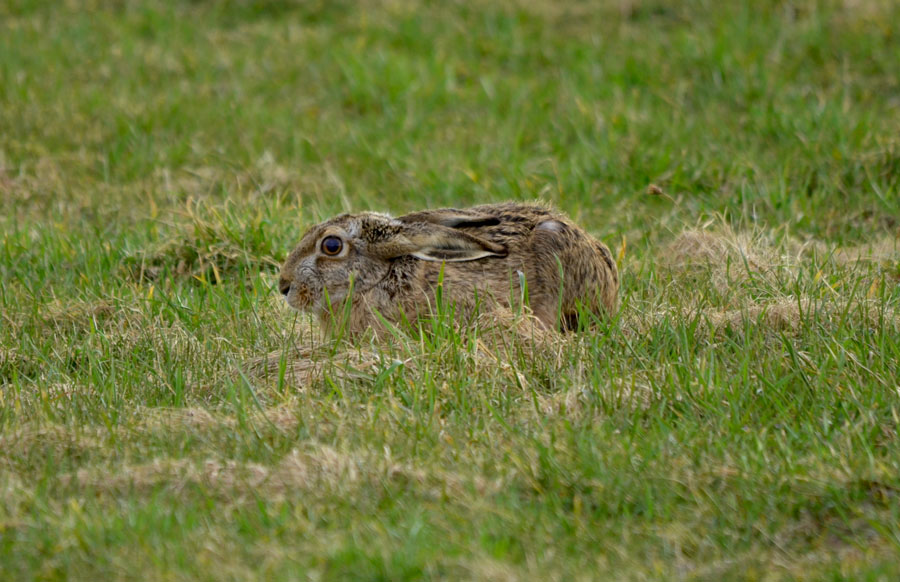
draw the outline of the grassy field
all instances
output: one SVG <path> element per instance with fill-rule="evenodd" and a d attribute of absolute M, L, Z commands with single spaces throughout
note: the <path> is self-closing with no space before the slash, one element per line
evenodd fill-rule
<path fill-rule="evenodd" d="M 718 2 L 693 0 L 407 2 L 403 0 L 65 1 L 5 0 L 0 9 L 0 580 L 474 579 L 479 580 L 897 580 L 900 574 L 900 60 L 900 5 L 888 0 Z M 303 316 L 289 311 L 274 288 L 278 266 L 306 227 L 340 211 L 374 209 L 395 212 L 508 199 L 552 201 L 612 248 L 622 270 L 621 309 L 612 321 L 535 346 L 488 327 L 462 330 L 440 316 L 383 343 L 323 339 Z"/>

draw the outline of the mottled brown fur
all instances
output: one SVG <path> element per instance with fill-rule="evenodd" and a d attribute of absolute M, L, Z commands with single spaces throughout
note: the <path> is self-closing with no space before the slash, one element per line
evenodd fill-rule
<path fill-rule="evenodd" d="M 586 233 L 562 213 L 542 205 L 510 202 L 462 209 L 427 210 L 395 218 L 372 212 L 340 215 L 311 228 L 283 264 L 279 286 L 291 307 L 316 313 L 325 327 L 330 328 L 352 285 L 352 298 L 348 324 L 352 334 L 380 326 L 373 310 L 389 321 L 412 320 L 430 311 L 435 299 L 435 291 L 443 268 L 443 296 L 463 314 L 470 314 L 475 302 L 503 309 L 517 304 L 527 288 L 528 303 L 535 318 L 548 328 L 573 329 L 577 326 L 577 305 L 582 303 L 589 312 L 615 312 L 619 284 L 616 264 L 606 246 Z M 323 252 L 322 241 L 327 237 L 336 237 L 342 241 L 341 251 L 332 257 Z"/>

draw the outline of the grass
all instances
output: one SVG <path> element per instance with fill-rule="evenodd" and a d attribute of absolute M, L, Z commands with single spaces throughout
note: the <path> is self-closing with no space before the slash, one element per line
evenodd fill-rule
<path fill-rule="evenodd" d="M 448 2 L 41 2 L 12 0 L 0 11 L 0 579 L 762 579 L 895 580 L 900 574 L 900 241 L 900 46 L 897 5 L 876 0 L 766 2 Z M 339 211 L 370 208 L 400 212 L 436 206 L 536 197 L 555 203 L 614 249 L 622 269 L 621 311 L 590 331 L 532 346 L 489 326 L 460 330 L 444 314 L 380 343 L 323 340 L 307 320 L 284 307 L 274 287 L 278 265 L 307 226 Z"/>

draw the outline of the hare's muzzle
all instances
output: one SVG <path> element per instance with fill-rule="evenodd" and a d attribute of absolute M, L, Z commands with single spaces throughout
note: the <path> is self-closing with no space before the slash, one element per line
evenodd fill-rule
<path fill-rule="evenodd" d="M 283 278 L 279 280 L 278 288 L 289 306 L 299 310 L 305 310 L 312 304 L 312 298 L 310 290 L 307 285 Z"/>

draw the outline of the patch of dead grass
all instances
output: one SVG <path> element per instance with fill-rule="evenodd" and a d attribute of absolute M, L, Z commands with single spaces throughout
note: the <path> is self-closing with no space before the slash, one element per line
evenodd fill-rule
<path fill-rule="evenodd" d="M 24 452 L 39 450 L 56 452 L 67 451 L 87 452 L 93 450 L 101 450 L 109 444 L 110 432 L 104 428 L 90 427 L 71 427 L 53 424 L 42 423 L 40 424 L 27 424 L 12 430 L 6 430 L 0 434 L 0 463 Z"/>
<path fill-rule="evenodd" d="M 717 332 L 728 329 L 739 332 L 747 325 L 758 325 L 774 332 L 796 333 L 805 321 L 836 321 L 844 317 L 857 324 L 872 327 L 883 324 L 897 330 L 898 317 L 893 308 L 883 305 L 873 297 L 879 286 L 878 275 L 868 270 L 874 264 L 887 270 L 882 271 L 890 281 L 900 264 L 900 239 L 886 236 L 869 243 L 846 247 L 837 247 L 813 240 L 804 242 L 788 239 L 776 242 L 774 235 L 760 230 L 736 231 L 722 220 L 708 222 L 700 227 L 688 229 L 678 235 L 658 253 L 657 262 L 672 278 L 678 295 L 661 302 L 655 309 L 626 315 L 626 327 L 641 333 L 664 319 L 684 319 L 700 315 L 704 323 Z M 717 307 L 702 307 L 690 289 L 692 280 L 708 280 L 728 303 Z M 809 286 L 809 293 L 799 296 L 784 290 L 804 272 L 818 272 L 815 279 L 821 287 Z M 855 286 L 842 283 L 862 279 L 855 293 L 844 293 Z M 764 282 L 765 297 L 758 297 L 759 282 Z M 829 275 L 833 275 L 841 284 L 828 284 Z"/>
<path fill-rule="evenodd" d="M 99 330 L 103 321 L 115 314 L 116 308 L 109 300 L 77 301 L 64 302 L 55 300 L 44 306 L 44 324 L 50 327 L 75 327 L 84 328 L 93 323 Z"/>
<path fill-rule="evenodd" d="M 252 273 L 277 270 L 282 262 L 273 256 L 279 252 L 269 234 L 263 231 L 264 215 L 245 206 L 237 208 L 227 204 L 220 207 L 210 207 L 200 199 L 189 198 L 181 211 L 177 213 L 174 226 L 175 232 L 163 241 L 140 250 L 124 258 L 122 265 L 123 274 L 130 279 L 139 282 L 156 280 L 165 273 L 177 277 L 215 284 L 221 282 L 226 276 L 235 274 L 242 270 Z"/>
<path fill-rule="evenodd" d="M 258 494 L 275 500 L 301 492 L 332 495 L 351 492 L 361 486 L 380 487 L 387 483 L 415 488 L 422 495 L 435 499 L 448 495 L 456 497 L 474 493 L 481 497 L 499 492 L 505 487 L 502 479 L 487 479 L 479 475 L 469 476 L 434 468 L 427 470 L 394 461 L 388 452 L 366 450 L 354 452 L 345 452 L 323 444 L 310 443 L 291 451 L 275 464 L 216 459 L 160 458 L 144 463 L 101 468 L 97 467 L 83 468 L 60 477 L 61 485 L 68 487 L 84 487 L 108 493 L 134 489 L 150 489 L 163 486 L 177 492 L 189 485 L 197 485 L 228 496 Z"/>
<path fill-rule="evenodd" d="M 238 420 L 232 416 L 215 413 L 203 408 L 194 407 L 184 408 L 147 408 L 142 410 L 141 417 L 130 430 L 152 433 L 166 432 L 167 433 L 207 431 L 216 430 L 221 428 L 232 429 L 238 426 Z M 300 424 L 297 412 L 289 405 L 280 405 L 254 411 L 249 415 L 248 422 L 256 426 L 273 426 L 280 431 L 292 431 Z"/>
<path fill-rule="evenodd" d="M 710 307 L 688 311 L 679 308 L 663 309 L 652 312 L 629 315 L 624 325 L 628 334 L 640 336 L 667 320 L 672 321 L 698 319 L 699 331 L 720 337 L 725 333 L 743 335 L 747 329 L 762 330 L 767 333 L 797 335 L 805 325 L 837 325 L 843 322 L 878 330 L 882 325 L 889 330 L 900 331 L 900 317 L 895 309 L 881 305 L 877 300 L 853 298 L 849 299 L 839 298 L 814 299 L 807 297 L 784 296 L 765 300 L 745 300 L 741 308 L 733 309 Z"/>
<path fill-rule="evenodd" d="M 588 387 L 579 387 L 552 394 L 537 394 L 538 409 L 545 415 L 549 416 L 580 417 L 584 414 L 591 391 Z"/>
<path fill-rule="evenodd" d="M 234 420 L 220 415 L 216 415 L 205 409 L 197 407 L 187 407 L 185 408 L 146 408 L 141 411 L 141 417 L 135 427 L 136 430 L 149 432 L 181 430 L 207 429 L 222 426 L 230 426 L 234 425 Z"/>
<path fill-rule="evenodd" d="M 768 302 L 750 304 L 742 309 L 721 311 L 713 309 L 704 310 L 704 316 L 712 327 L 717 331 L 728 330 L 741 332 L 747 324 L 762 324 L 766 329 L 776 332 L 797 333 L 804 321 L 816 318 L 823 321 L 832 321 L 846 316 L 856 323 L 875 328 L 883 324 L 889 329 L 900 330 L 900 318 L 891 308 L 883 308 L 875 300 L 849 300 L 841 299 L 816 301 L 806 298 L 785 297 Z"/>
<path fill-rule="evenodd" d="M 251 360 L 247 369 L 249 377 L 257 381 L 273 383 L 280 379 L 294 387 L 305 388 L 322 379 L 326 372 L 334 379 L 350 380 L 368 377 L 368 371 L 374 369 L 382 360 L 374 351 L 346 349 L 332 353 L 325 347 L 297 347 L 287 350 L 274 351 L 264 356 Z"/>
<path fill-rule="evenodd" d="M 416 331 L 386 330 L 361 338 L 326 339 L 315 323 L 305 319 L 296 335 L 300 338 L 295 345 L 250 360 L 244 370 L 251 381 L 271 385 L 281 383 L 303 389 L 326 378 L 339 381 L 368 381 L 385 368 L 399 365 L 414 372 L 418 371 L 425 360 L 440 360 L 442 350 L 458 350 L 454 357 L 461 357 L 467 361 L 473 374 L 489 371 L 493 374 L 499 372 L 523 386 L 530 384 L 527 376 L 519 370 L 516 361 L 525 358 L 549 359 L 560 364 L 569 341 L 565 334 L 546 330 L 536 324 L 533 317 L 502 310 L 492 310 L 469 322 L 453 321 L 447 333 L 462 341 L 462 346 L 441 341 L 427 353 L 423 352 L 424 345 Z M 430 323 L 424 320 L 422 332 L 428 334 Z"/>
<path fill-rule="evenodd" d="M 866 23 L 885 22 L 890 22 L 890 15 L 896 11 L 896 3 L 891 0 L 842 0 L 841 5 L 842 10 L 838 12 L 836 19 L 838 24 L 845 24 L 848 22 L 862 22 Z"/>
<path fill-rule="evenodd" d="M 721 292 L 754 276 L 769 277 L 776 268 L 795 265 L 795 258 L 779 252 L 771 240 L 760 231 L 736 231 L 728 224 L 721 222 L 714 227 L 710 222 L 700 228 L 685 230 L 661 250 L 658 256 L 659 264 L 680 276 L 699 272 L 708 273 L 711 283 Z"/>
<path fill-rule="evenodd" d="M 870 263 L 888 266 L 896 266 L 900 260 L 900 238 L 894 237 L 882 237 L 872 242 L 848 247 L 838 247 L 832 248 L 819 241 L 812 246 L 820 256 L 829 257 L 838 264 L 852 266 L 859 264 Z"/>

